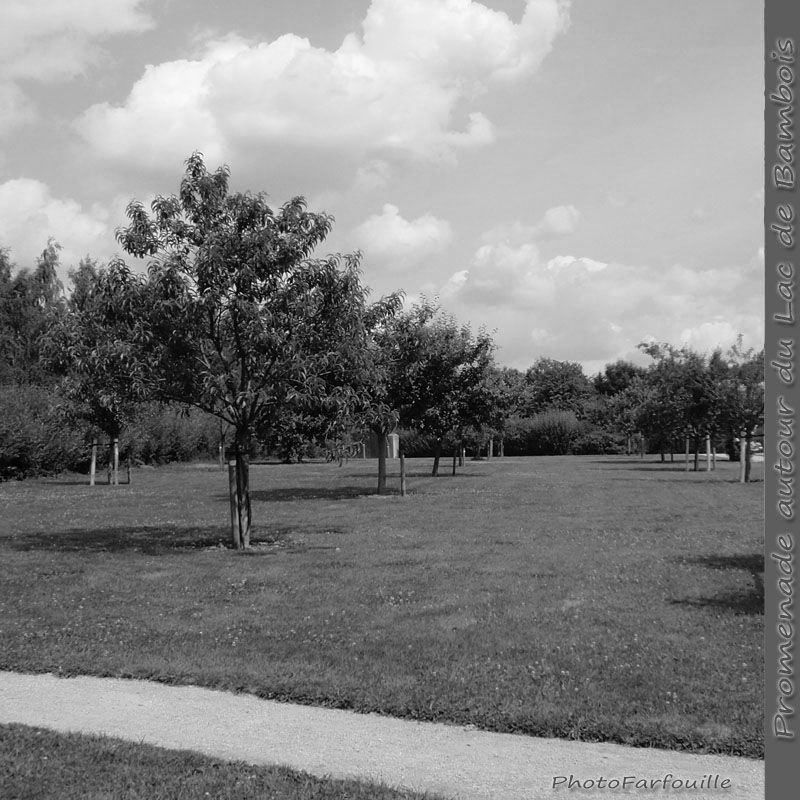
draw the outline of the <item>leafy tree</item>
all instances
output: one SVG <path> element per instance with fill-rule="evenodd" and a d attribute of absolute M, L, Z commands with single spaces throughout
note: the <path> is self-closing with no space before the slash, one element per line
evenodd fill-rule
<path fill-rule="evenodd" d="M 585 416 L 586 405 L 593 396 L 594 388 L 584 373 L 581 364 L 574 362 L 564 362 L 544 357 L 539 359 L 525 373 L 525 392 L 522 411 L 525 417 L 551 410 L 572 411 L 579 420 Z"/>
<path fill-rule="evenodd" d="M 331 229 L 332 217 L 308 211 L 304 199 L 297 196 L 275 211 L 267 204 L 265 195 L 229 191 L 229 172 L 226 166 L 209 173 L 200 153 L 189 157 L 178 195 L 154 199 L 151 215 L 135 200 L 128 206 L 129 226 L 118 232 L 118 241 L 130 255 L 151 258 L 148 275 L 133 292 L 144 315 L 133 339 L 138 343 L 137 361 L 150 367 L 147 389 L 157 399 L 191 404 L 221 418 L 234 428 L 236 453 L 236 519 L 234 542 L 237 547 L 248 547 L 251 527 L 248 455 L 255 433 L 276 429 L 287 414 L 324 412 L 330 426 L 341 425 L 366 402 L 366 387 L 372 366 L 367 345 L 371 315 L 359 276 L 357 255 L 310 257 Z"/>
<path fill-rule="evenodd" d="M 43 335 L 64 310 L 63 291 L 58 275 L 60 246 L 51 238 L 39 257 L 33 270 L 25 268 L 15 271 L 7 250 L 0 248 L 0 380 L 26 384 L 51 382 L 52 378 L 48 375 L 41 358 Z"/>
<path fill-rule="evenodd" d="M 603 396 L 612 396 L 626 389 L 638 378 L 642 378 L 647 373 L 645 369 L 625 360 L 620 359 L 610 364 L 607 364 L 602 373 L 597 374 L 592 381 L 597 393 Z"/>
<path fill-rule="evenodd" d="M 414 428 L 433 437 L 435 454 L 432 475 L 437 476 L 444 436 L 453 432 L 457 438 L 471 425 L 480 426 L 490 419 L 491 395 L 487 379 L 492 362 L 493 340 L 483 329 L 475 336 L 468 325 L 459 325 L 453 316 L 443 313 L 437 304 L 424 300 L 407 311 L 401 313 L 379 333 L 378 342 L 384 354 L 385 394 L 384 413 L 396 414 L 400 425 L 407 429 Z"/>
<path fill-rule="evenodd" d="M 750 478 L 750 459 L 752 438 L 756 431 L 764 422 L 764 350 L 757 352 L 751 348 L 746 350 L 742 346 L 742 336 L 727 354 L 727 369 L 721 378 L 721 391 L 723 411 L 723 424 L 738 435 L 742 444 L 740 454 L 742 462 L 741 482 L 748 482 Z"/>

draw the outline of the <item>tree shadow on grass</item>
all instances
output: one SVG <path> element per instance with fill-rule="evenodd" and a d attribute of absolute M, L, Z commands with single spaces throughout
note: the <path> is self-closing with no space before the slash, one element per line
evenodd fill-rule
<path fill-rule="evenodd" d="M 376 493 L 372 487 L 363 486 L 313 487 L 297 487 L 251 490 L 250 497 L 252 502 L 277 502 L 299 500 L 340 500 L 351 499 Z M 228 501 L 228 495 L 218 496 L 220 500 Z"/>
<path fill-rule="evenodd" d="M 192 554 L 207 548 L 230 548 L 230 531 L 224 526 L 194 526 L 160 525 L 96 529 L 70 529 L 49 533 L 33 533 L 21 535 L 5 540 L 5 546 L 15 550 L 28 551 L 138 553 L 145 555 L 162 555 L 178 553 Z M 286 528 L 263 533 L 254 532 L 251 538 L 252 545 L 279 545 L 289 543 L 291 530 Z"/>
<path fill-rule="evenodd" d="M 732 611 L 737 614 L 764 615 L 764 592 L 763 575 L 765 566 L 763 553 L 754 553 L 723 556 L 711 555 L 674 559 L 681 564 L 693 564 L 716 570 L 736 570 L 750 573 L 752 581 L 751 586 L 734 591 L 724 592 L 711 597 L 702 597 L 679 600 L 670 600 L 672 604 L 686 605 L 699 608 L 709 607 Z"/>

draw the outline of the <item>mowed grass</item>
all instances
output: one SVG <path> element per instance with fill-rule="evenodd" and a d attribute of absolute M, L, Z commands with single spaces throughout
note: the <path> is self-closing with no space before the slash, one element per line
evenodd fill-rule
<path fill-rule="evenodd" d="M 226 762 L 189 752 L 167 750 L 143 744 L 133 744 L 112 738 L 59 733 L 16 725 L 0 725 L 0 796 L 5 800 L 83 800 L 115 798 L 150 800 L 203 800 L 207 798 L 241 800 L 436 800 L 434 795 L 392 789 L 382 785 L 330 778 L 323 779 L 282 767 L 260 767 L 237 762 Z"/>
<path fill-rule="evenodd" d="M 0 485 L 0 668 L 13 670 L 127 676 L 250 692 L 265 697 L 421 719 L 468 723 L 490 730 L 753 756 L 763 755 L 762 718 L 763 549 L 762 483 L 739 485 L 736 464 L 719 463 L 716 472 L 684 472 L 682 465 L 625 457 L 514 458 L 466 463 L 457 476 L 428 477 L 430 461 L 409 461 L 410 497 L 374 496 L 376 462 L 252 467 L 255 546 L 250 554 L 228 550 L 227 474 L 207 466 L 134 471 L 132 486 L 89 488 L 81 475 Z"/>

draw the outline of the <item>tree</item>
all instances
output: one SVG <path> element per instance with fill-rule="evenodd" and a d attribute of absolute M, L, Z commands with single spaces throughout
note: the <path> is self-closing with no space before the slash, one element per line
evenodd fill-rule
<path fill-rule="evenodd" d="M 154 199 L 151 215 L 135 200 L 128 207 L 129 226 L 118 231 L 118 241 L 130 255 L 151 258 L 147 278 L 142 280 L 135 293 L 144 312 L 141 329 L 135 337 L 139 343 L 138 360 L 150 365 L 149 391 L 158 399 L 194 405 L 225 420 L 235 430 L 235 497 L 232 529 L 235 547 L 249 547 L 251 524 L 248 457 L 254 433 L 279 427 L 283 414 L 324 412 L 331 426 L 339 424 L 365 403 L 365 381 L 371 368 L 367 345 L 370 313 L 360 281 L 358 255 L 310 257 L 332 228 L 332 217 L 308 211 L 303 197 L 294 197 L 276 212 L 268 206 L 264 193 L 230 193 L 227 166 L 210 173 L 198 152 L 189 157 L 178 195 Z"/>
<path fill-rule="evenodd" d="M 59 256 L 60 246 L 51 238 L 39 257 L 33 270 L 22 268 L 14 272 L 14 266 L 6 249 L 0 248 L 0 381 L 29 384 L 52 383 L 42 359 L 42 345 L 45 333 L 64 310 L 63 288 L 58 278 Z"/>
<path fill-rule="evenodd" d="M 750 482 L 750 472 L 751 440 L 757 428 L 764 425 L 764 351 L 744 350 L 741 336 L 727 354 L 727 370 L 721 382 L 721 389 L 724 423 L 740 437 L 741 482 Z"/>
<path fill-rule="evenodd" d="M 610 364 L 607 364 L 602 373 L 598 373 L 593 380 L 593 384 L 597 393 L 604 396 L 612 396 L 628 388 L 636 378 L 641 378 L 647 373 L 645 369 L 625 360 L 620 359 Z"/>
<path fill-rule="evenodd" d="M 562 411 L 573 411 L 578 419 L 584 418 L 587 403 L 592 397 L 595 389 L 584 373 L 581 364 L 574 362 L 564 362 L 544 357 L 539 359 L 525 373 L 526 386 L 522 410 L 525 417 L 551 410 Z"/>
<path fill-rule="evenodd" d="M 136 329 L 145 310 L 135 296 L 136 281 L 120 263 L 108 270 L 98 268 L 95 262 L 86 259 L 72 275 L 73 289 L 68 305 L 68 313 L 64 314 L 45 337 L 46 357 L 51 368 L 62 376 L 61 391 L 65 401 L 64 409 L 68 418 L 86 420 L 94 431 L 106 435 L 112 447 L 111 472 L 113 484 L 118 484 L 119 438 L 124 428 L 135 416 L 138 404 L 148 399 L 147 386 L 148 370 L 146 364 L 137 358 Z M 96 438 L 92 444 L 91 480 L 93 484 L 96 459 Z"/>
<path fill-rule="evenodd" d="M 398 423 L 405 428 L 414 428 L 433 437 L 435 454 L 432 475 L 437 476 L 444 436 L 453 432 L 457 439 L 469 425 L 480 425 L 488 420 L 488 410 L 491 404 L 487 378 L 492 361 L 493 340 L 483 329 L 474 336 L 469 326 L 458 324 L 453 316 L 443 313 L 438 304 L 425 300 L 398 316 L 380 333 L 379 342 L 386 355 L 384 361 L 386 372 L 386 409 L 397 414 Z"/>

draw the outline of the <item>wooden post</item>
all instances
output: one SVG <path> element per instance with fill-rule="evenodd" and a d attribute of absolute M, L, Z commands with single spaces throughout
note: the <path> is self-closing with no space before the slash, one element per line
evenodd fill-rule
<path fill-rule="evenodd" d="M 241 542 L 241 537 L 239 525 L 239 507 L 237 489 L 236 460 L 231 460 L 228 464 L 229 490 L 232 541 L 234 548 L 239 549 Z"/>
<path fill-rule="evenodd" d="M 400 467 L 400 491 L 401 497 L 406 497 L 406 479 L 405 462 L 405 458 L 403 450 L 401 445 L 399 453 Z"/>
<path fill-rule="evenodd" d="M 93 439 L 91 449 L 90 474 L 90 479 L 89 486 L 95 486 L 96 477 L 97 455 L 97 448 L 98 444 L 96 439 Z"/>
<path fill-rule="evenodd" d="M 706 449 L 706 471 L 711 471 L 712 467 L 711 462 L 711 439 L 710 434 L 707 434 L 705 439 Z"/>
<path fill-rule="evenodd" d="M 112 441 L 112 452 L 113 474 L 113 485 L 119 485 L 119 452 L 118 439 L 114 438 Z"/>
<path fill-rule="evenodd" d="M 685 440 L 685 471 L 690 471 L 690 463 L 689 459 L 690 453 L 690 440 L 688 435 Z"/>

